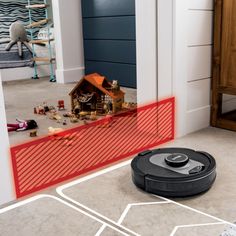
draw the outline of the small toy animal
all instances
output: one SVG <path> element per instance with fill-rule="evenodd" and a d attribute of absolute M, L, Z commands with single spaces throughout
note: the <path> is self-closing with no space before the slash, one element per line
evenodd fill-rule
<path fill-rule="evenodd" d="M 57 128 L 49 127 L 48 130 L 49 130 L 49 134 L 52 135 L 56 134 L 63 131 L 63 129 L 61 128 Z"/>

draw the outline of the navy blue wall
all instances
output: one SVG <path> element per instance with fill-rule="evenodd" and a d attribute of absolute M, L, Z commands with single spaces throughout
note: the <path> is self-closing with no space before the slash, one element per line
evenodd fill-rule
<path fill-rule="evenodd" d="M 85 65 L 85 73 L 87 74 L 96 72 L 105 76 L 110 80 L 118 80 L 122 86 L 131 87 L 136 88 L 136 47 L 135 24 L 135 0 L 82 0 L 83 23 L 84 43 Z"/>

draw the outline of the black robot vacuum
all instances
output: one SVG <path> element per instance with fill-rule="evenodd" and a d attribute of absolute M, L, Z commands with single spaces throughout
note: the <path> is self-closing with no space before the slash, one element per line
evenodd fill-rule
<path fill-rule="evenodd" d="M 147 192 L 166 197 L 187 197 L 202 193 L 210 189 L 216 178 L 216 163 L 214 158 L 209 154 L 205 152 L 195 151 L 190 149 L 180 148 L 165 148 L 163 149 L 149 150 L 138 154 L 133 160 L 131 164 L 132 174 L 132 179 L 135 185 Z"/>

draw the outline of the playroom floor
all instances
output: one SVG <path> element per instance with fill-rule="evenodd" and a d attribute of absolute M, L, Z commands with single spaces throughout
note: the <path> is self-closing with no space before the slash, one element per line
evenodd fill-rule
<path fill-rule="evenodd" d="M 48 127 L 67 129 L 75 126 L 82 125 L 84 121 L 74 124 L 70 123 L 69 118 L 67 118 L 67 125 L 63 126 L 62 122 L 58 123 L 54 120 L 49 119 L 47 116 L 41 115 L 35 115 L 33 111 L 34 107 L 43 104 L 43 102 L 47 102 L 48 105 L 56 107 L 58 100 L 64 100 L 66 109 L 65 111 L 59 111 L 59 114 L 62 116 L 64 112 L 70 111 L 70 98 L 69 94 L 76 84 L 77 83 L 64 84 L 50 83 L 48 78 L 43 78 L 39 80 L 29 80 L 5 82 L 3 84 L 5 103 L 8 123 L 16 123 L 16 118 L 25 119 L 33 119 L 37 121 L 39 127 L 38 132 L 38 137 L 44 136 L 48 134 Z M 20 144 L 33 139 L 29 135 L 30 131 L 25 131 L 23 132 L 13 132 L 9 133 L 10 141 L 11 145 Z M 136 102 L 136 90 L 127 88 L 121 88 L 126 92 L 125 101 L 128 102 Z"/>
<path fill-rule="evenodd" d="M 186 199 L 167 199 L 142 192 L 132 184 L 130 170 L 130 160 L 75 180 L 57 188 L 53 188 L 47 191 L 4 208 L 0 210 L 0 236 L 7 236 L 39 236 L 43 235 L 58 236 L 63 235 L 70 236 L 77 235 L 85 236 L 100 235 L 105 236 L 132 235 L 157 236 L 236 236 L 236 226 L 232 225 L 236 220 L 236 186 L 235 182 L 236 176 L 236 133 L 214 128 L 208 128 L 174 141 L 164 146 L 175 146 L 207 151 L 215 157 L 217 162 L 217 179 L 212 188 L 206 194 Z"/>

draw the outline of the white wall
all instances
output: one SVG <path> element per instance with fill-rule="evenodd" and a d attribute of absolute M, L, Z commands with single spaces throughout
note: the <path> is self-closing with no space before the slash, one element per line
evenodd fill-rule
<path fill-rule="evenodd" d="M 138 21 L 142 20 L 142 24 L 146 26 L 152 27 L 156 24 L 156 29 L 144 31 L 145 35 L 137 34 L 137 42 L 139 37 L 146 37 L 146 44 L 142 44 L 143 52 L 148 60 L 149 64 L 141 60 L 137 62 L 138 68 L 140 65 L 147 66 L 143 73 L 138 73 L 138 78 L 139 84 L 148 83 L 148 91 L 146 86 L 138 86 L 138 102 L 143 103 L 150 101 L 150 94 L 157 95 L 158 99 L 162 99 L 169 96 L 176 96 L 176 134 L 179 137 L 206 127 L 210 125 L 210 94 L 211 72 L 212 33 L 213 27 L 213 0 L 158 0 L 156 11 L 157 22 L 156 22 L 153 11 L 155 4 L 151 5 L 150 1 L 147 5 L 147 1 L 142 1 L 142 8 L 145 12 L 146 18 L 140 14 L 137 14 Z M 156 36 L 158 48 L 157 56 L 158 60 L 155 60 L 150 48 L 155 52 L 156 48 L 153 41 L 149 40 L 157 32 Z M 158 70 L 154 69 L 153 62 L 155 62 Z M 156 87 L 157 76 L 158 77 L 158 90 Z M 141 27 L 141 24 L 137 23 L 137 28 Z M 137 0 L 138 4 L 142 0 Z M 139 28 L 136 32 L 141 32 Z"/>
<path fill-rule="evenodd" d="M 172 28 L 173 20 L 173 0 L 151 0 L 147 1 L 141 0 L 136 0 L 136 36 L 137 58 L 137 96 L 139 104 L 144 104 L 169 97 L 173 95 L 172 67 L 173 47 L 173 32 Z"/>
<path fill-rule="evenodd" d="M 68 83 L 72 82 L 79 81 L 84 74 L 84 56 L 83 45 L 82 22 L 82 18 L 81 1 L 75 0 L 52 0 L 53 11 L 55 32 L 55 38 L 57 58 L 57 68 L 56 72 L 57 82 L 62 83 Z"/>
<path fill-rule="evenodd" d="M 0 151 L 1 149 L 0 156 L 0 205 L 11 201 L 15 199 L 14 189 L 13 186 L 14 186 L 12 174 L 12 170 L 10 156 L 10 148 L 8 135 L 7 128 L 6 120 L 5 107 L 3 94 L 1 76 L 0 77 L 0 128 Z"/>
<path fill-rule="evenodd" d="M 136 61 L 137 69 L 137 96 L 138 104 L 143 104 L 153 102 L 157 100 L 157 91 L 158 87 L 157 72 L 157 30 L 156 26 L 157 18 L 156 10 L 157 8 L 157 4 L 156 0 L 150 0 L 146 1 L 142 0 L 136 0 L 136 45 L 137 63 Z"/>
<path fill-rule="evenodd" d="M 211 81 L 212 74 L 211 73 L 211 64 L 213 36 L 213 0 L 204 0 L 199 1 L 193 0 L 188 0 L 188 41 L 187 45 L 188 49 L 188 68 L 187 91 L 187 121 L 186 119 L 187 127 L 186 133 L 195 131 L 205 127 L 209 126 L 210 122 L 210 109 L 211 101 L 210 97 Z"/>

